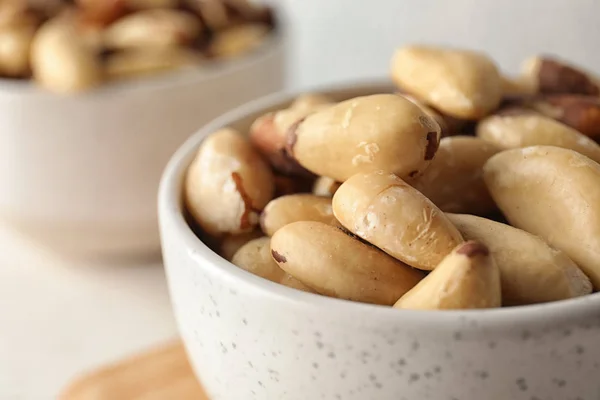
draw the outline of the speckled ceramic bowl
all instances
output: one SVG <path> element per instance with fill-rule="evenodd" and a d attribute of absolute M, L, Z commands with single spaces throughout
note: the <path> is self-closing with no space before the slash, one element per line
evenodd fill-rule
<path fill-rule="evenodd" d="M 334 299 L 293 290 L 249 274 L 221 258 L 197 239 L 184 220 L 181 197 L 183 176 L 204 136 L 219 128 L 230 125 L 245 130 L 258 114 L 287 105 L 296 94 L 272 96 L 236 110 L 215 121 L 193 136 L 173 157 L 164 174 L 160 190 L 159 207 L 163 253 L 176 317 L 194 368 L 213 400 L 340 400 L 600 400 L 600 294 L 543 305 L 482 311 L 407 311 Z M 390 87 L 384 84 L 356 86 L 325 91 L 340 99 L 362 94 L 389 91 Z"/>

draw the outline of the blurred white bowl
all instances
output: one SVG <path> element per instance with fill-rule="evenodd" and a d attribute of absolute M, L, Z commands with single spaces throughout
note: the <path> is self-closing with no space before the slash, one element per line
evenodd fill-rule
<path fill-rule="evenodd" d="M 217 62 L 201 70 L 193 70 L 110 85 L 85 94 L 73 96 L 58 96 L 30 84 L 0 80 L 0 219 L 36 240 L 64 254 L 83 256 L 137 256 L 159 251 L 156 196 L 161 173 L 170 156 L 187 137 L 212 118 L 242 103 L 283 88 L 286 35 L 279 29 L 260 49 L 236 60 Z"/>

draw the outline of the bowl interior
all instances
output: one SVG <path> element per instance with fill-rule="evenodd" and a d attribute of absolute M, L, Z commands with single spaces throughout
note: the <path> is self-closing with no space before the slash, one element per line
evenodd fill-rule
<path fill-rule="evenodd" d="M 314 307 L 317 312 L 325 307 L 334 309 L 339 313 L 351 315 L 357 312 L 367 312 L 374 318 L 384 320 L 399 319 L 434 325 L 438 328 L 445 325 L 449 329 L 453 324 L 442 324 L 446 322 L 455 322 L 460 319 L 468 318 L 491 328 L 508 328 L 517 323 L 524 326 L 535 326 L 551 321 L 558 323 L 576 320 L 593 315 L 597 316 L 600 309 L 600 293 L 555 302 L 504 308 L 480 310 L 426 311 L 408 310 L 398 310 L 391 307 L 360 303 L 313 294 L 289 288 L 256 276 L 235 266 L 215 253 L 197 237 L 186 220 L 182 196 L 184 175 L 195 155 L 197 148 L 205 137 L 218 129 L 228 126 L 246 134 L 254 119 L 268 112 L 287 107 L 298 95 L 309 92 L 325 94 L 338 101 L 365 95 L 381 93 L 392 93 L 395 89 L 391 83 L 384 81 L 378 81 L 304 90 L 293 93 L 275 94 L 255 101 L 238 108 L 216 119 L 198 131 L 175 153 L 164 172 L 159 195 L 159 211 L 162 219 L 168 219 L 176 227 L 168 233 L 184 243 L 196 259 L 199 268 L 209 268 L 215 274 L 232 285 L 245 287 L 249 290 L 256 290 L 279 301 L 293 302 L 304 307 Z"/>

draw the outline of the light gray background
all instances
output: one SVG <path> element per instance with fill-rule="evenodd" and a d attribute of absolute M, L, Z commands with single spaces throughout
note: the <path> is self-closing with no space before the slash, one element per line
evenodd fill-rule
<path fill-rule="evenodd" d="M 449 44 L 487 51 L 497 60 L 503 69 L 510 72 L 516 71 L 521 61 L 531 54 L 542 52 L 556 53 L 590 68 L 600 69 L 599 33 L 600 1 L 596 0 L 270 0 L 285 6 L 293 22 L 291 29 L 293 43 L 290 85 L 294 88 L 361 78 L 386 75 L 390 57 L 396 47 L 409 42 Z"/>

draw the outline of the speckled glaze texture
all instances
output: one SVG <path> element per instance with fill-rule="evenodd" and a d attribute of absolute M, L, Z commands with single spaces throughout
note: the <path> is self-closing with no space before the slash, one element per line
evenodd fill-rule
<path fill-rule="evenodd" d="M 294 95 L 272 97 L 224 116 L 191 138 L 173 158 L 163 177 L 159 199 L 160 222 L 164 259 L 176 318 L 193 366 L 212 400 L 319 400 L 600 400 L 600 297 L 596 295 L 558 303 L 490 311 L 440 312 L 409 311 L 342 301 L 293 290 L 256 277 L 223 260 L 194 237 L 181 216 L 180 192 L 183 173 L 203 137 L 216 128 L 232 124 L 243 129 L 257 113 L 288 102 Z M 354 92 L 371 93 L 384 90 L 385 85 L 358 87 Z M 345 91 L 333 91 L 343 96 Z"/>

